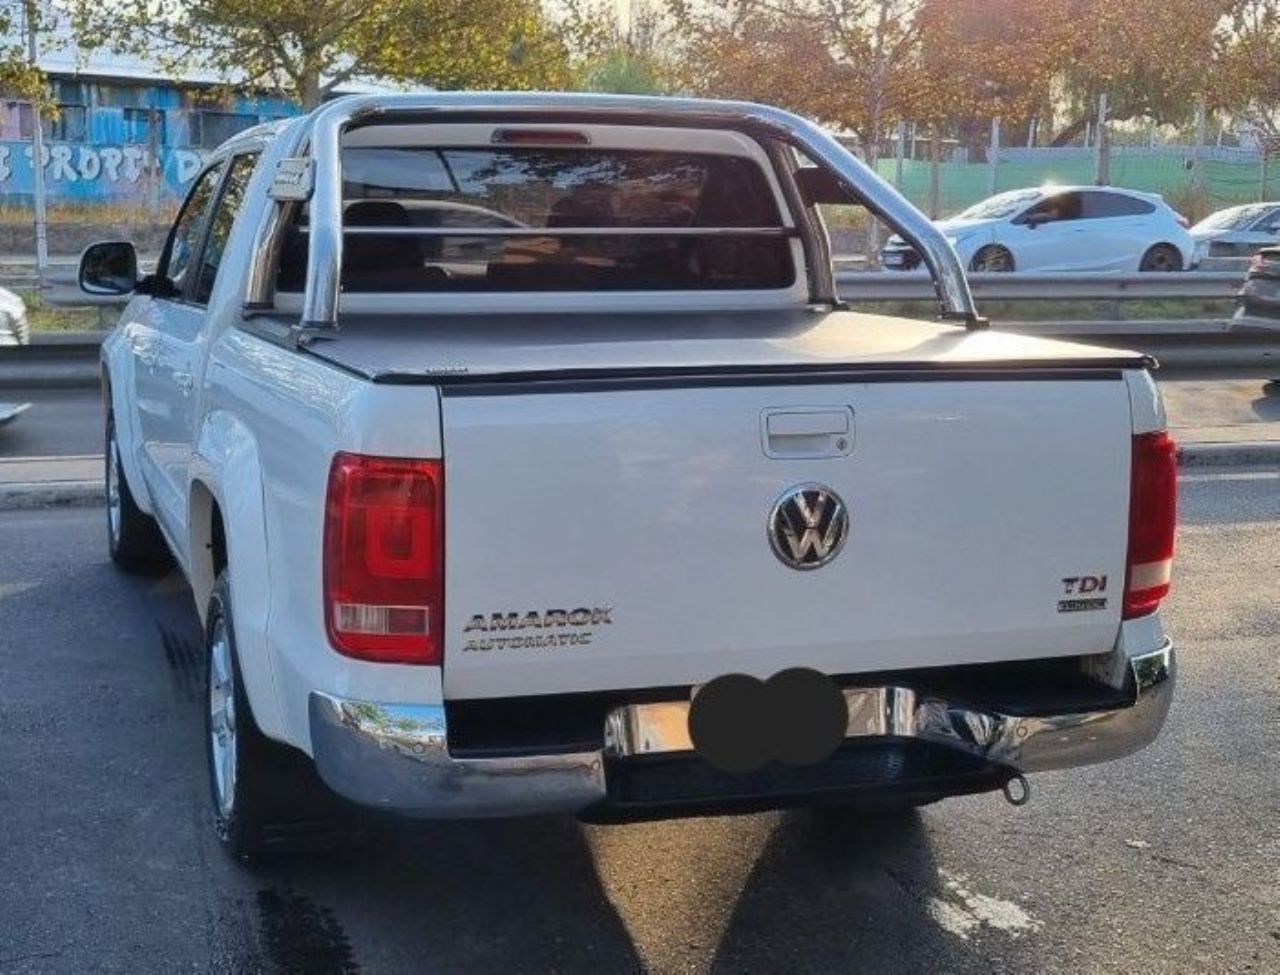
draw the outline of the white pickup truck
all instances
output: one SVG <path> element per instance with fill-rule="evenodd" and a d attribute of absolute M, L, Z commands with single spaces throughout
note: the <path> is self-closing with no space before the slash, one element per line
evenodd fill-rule
<path fill-rule="evenodd" d="M 977 315 L 956 254 L 925 218 L 818 126 L 768 106 L 672 99 L 524 94 L 436 94 L 342 99 L 302 118 L 244 132 L 211 155 L 181 208 L 155 273 L 140 280 L 131 244 L 94 244 L 81 259 L 81 287 L 129 301 L 103 349 L 110 554 L 126 570 L 155 570 L 174 560 L 190 582 L 207 634 L 210 778 L 218 833 L 236 854 L 255 855 L 312 815 L 315 778 L 353 802 L 420 817 L 480 817 L 559 812 L 605 821 L 830 803 L 924 803 L 948 795 L 1025 787 L 1024 773 L 1102 761 L 1137 750 L 1155 737 L 1172 697 L 1174 658 L 1158 609 L 1170 585 L 1176 461 L 1148 360 L 1137 354 L 991 332 Z M 821 204 L 864 205 L 919 251 L 937 283 L 942 320 L 936 325 L 859 313 L 838 300 Z"/>

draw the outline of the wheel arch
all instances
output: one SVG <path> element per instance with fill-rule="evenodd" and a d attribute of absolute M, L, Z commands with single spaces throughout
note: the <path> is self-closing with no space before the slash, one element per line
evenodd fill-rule
<path fill-rule="evenodd" d="M 220 571 L 226 570 L 233 603 L 236 648 L 253 714 L 262 732 L 272 738 L 282 737 L 282 720 L 276 688 L 275 663 L 267 637 L 271 608 L 270 565 L 262 469 L 255 439 L 244 424 L 223 410 L 205 417 L 192 459 L 188 499 L 188 553 L 189 579 L 202 624 L 206 622 L 209 599 Z"/>

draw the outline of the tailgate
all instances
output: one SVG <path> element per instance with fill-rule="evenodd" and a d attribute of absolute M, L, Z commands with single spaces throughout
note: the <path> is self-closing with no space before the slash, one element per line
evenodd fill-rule
<path fill-rule="evenodd" d="M 799 665 L 834 674 L 1110 651 L 1117 632 L 1124 579 L 1131 427 L 1127 385 L 1113 372 L 1096 378 L 896 379 L 825 385 L 764 385 L 607 389 L 588 383 L 546 393 L 523 386 L 446 389 L 443 404 L 446 481 L 445 692 L 452 699 L 697 684 L 731 671 L 766 676 Z M 846 531 L 832 521 L 840 501 L 847 515 Z"/>

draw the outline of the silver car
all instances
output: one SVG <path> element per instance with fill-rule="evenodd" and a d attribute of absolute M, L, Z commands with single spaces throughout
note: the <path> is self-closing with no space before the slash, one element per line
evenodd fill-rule
<path fill-rule="evenodd" d="M 1232 207 L 1216 211 L 1192 227 L 1190 232 L 1195 242 L 1195 264 L 1207 258 L 1249 257 L 1257 253 L 1262 247 L 1280 244 L 1280 202 L 1261 202 Z"/>

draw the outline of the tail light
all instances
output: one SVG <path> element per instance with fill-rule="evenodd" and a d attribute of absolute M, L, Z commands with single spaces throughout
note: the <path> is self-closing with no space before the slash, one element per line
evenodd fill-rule
<path fill-rule="evenodd" d="M 1136 435 L 1132 442 L 1132 460 L 1128 550 L 1123 617 L 1128 619 L 1152 613 L 1169 592 L 1176 520 L 1176 445 L 1165 431 Z"/>
<path fill-rule="evenodd" d="M 443 464 L 435 460 L 395 459 L 340 453 L 333 458 L 328 481 L 324 537 L 324 604 L 327 632 L 334 648 L 348 656 L 374 661 L 439 665 L 442 656 L 443 530 Z"/>

